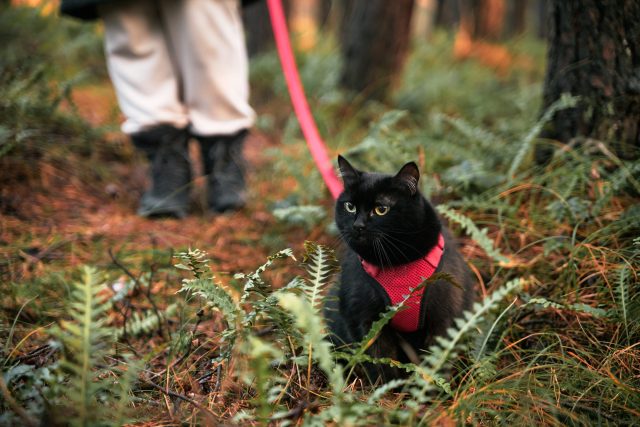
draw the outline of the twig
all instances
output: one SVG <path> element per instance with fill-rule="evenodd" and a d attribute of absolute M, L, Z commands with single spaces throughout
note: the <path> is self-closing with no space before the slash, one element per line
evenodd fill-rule
<path fill-rule="evenodd" d="M 218 393 L 220 391 L 221 387 L 221 363 L 218 363 L 216 369 L 216 382 L 214 388 L 214 393 Z"/>
<path fill-rule="evenodd" d="M 154 276 L 157 270 L 157 266 L 155 262 L 155 255 L 154 257 L 154 261 L 150 268 L 149 285 L 144 293 L 146 297 L 150 303 L 155 314 L 159 320 L 158 325 L 158 332 L 161 337 L 165 336 L 163 329 L 163 326 L 168 320 L 160 316 L 159 310 L 152 297 L 152 290 L 151 285 L 153 282 Z M 168 330 L 166 336 L 170 338 L 171 336 Z"/>
<path fill-rule="evenodd" d="M 286 413 L 282 415 L 270 418 L 270 421 L 277 421 L 287 419 L 297 420 L 303 415 L 306 409 L 312 406 L 308 401 L 302 400 L 293 408 Z"/>
<path fill-rule="evenodd" d="M 20 256 L 27 261 L 30 266 L 39 262 L 44 258 L 57 249 L 63 246 L 76 240 L 75 238 L 73 239 L 66 239 L 59 242 L 55 243 L 48 247 L 39 251 L 33 255 L 27 253 L 22 250 L 19 251 Z"/>
<path fill-rule="evenodd" d="M 130 270 L 120 263 L 113 253 L 112 248 L 108 248 L 108 253 L 113 263 L 118 267 L 128 276 L 134 281 L 137 286 L 139 283 L 139 278 L 135 277 L 130 271 Z"/>
<path fill-rule="evenodd" d="M 189 403 L 202 412 L 213 422 L 215 423 L 217 415 L 210 410 L 210 409 L 205 407 L 196 401 L 184 395 L 171 390 L 166 389 L 163 387 L 151 381 L 145 379 L 141 379 L 141 382 L 158 390 L 167 396 L 179 399 Z"/>

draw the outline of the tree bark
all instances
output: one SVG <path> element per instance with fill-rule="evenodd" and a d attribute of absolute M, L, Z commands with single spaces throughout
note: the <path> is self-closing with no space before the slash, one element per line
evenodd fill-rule
<path fill-rule="evenodd" d="M 640 0 L 557 0 L 551 3 L 551 25 L 549 31 L 548 63 L 543 95 L 543 109 L 547 108 L 564 93 L 581 97 L 577 107 L 558 111 L 552 120 L 544 129 L 541 137 L 567 143 L 575 137 L 592 138 L 611 143 L 616 153 L 624 158 L 638 158 L 640 147 Z M 540 163 L 546 162 L 553 151 L 548 145 L 537 145 L 536 150 L 536 160 Z"/>
<path fill-rule="evenodd" d="M 513 0 L 508 2 L 507 3 L 507 9 L 506 16 L 507 14 L 506 25 L 507 29 L 506 31 L 510 36 L 514 36 L 520 35 L 526 31 L 526 18 L 528 6 L 528 0 Z"/>
<path fill-rule="evenodd" d="M 459 0 L 437 0 L 436 10 L 435 17 L 435 26 L 440 28 L 449 29 L 454 28 L 458 23 L 460 19 Z"/>
<path fill-rule="evenodd" d="M 504 0 L 460 0 L 461 25 L 468 33 L 472 40 L 482 39 L 494 41 L 499 40 L 502 35 L 504 25 L 505 7 Z"/>
<path fill-rule="evenodd" d="M 291 7 L 289 19 L 289 24 L 294 41 L 297 48 L 302 51 L 308 51 L 316 46 L 318 34 L 318 20 L 320 9 L 320 4 L 318 0 L 297 0 L 291 3 Z"/>
<path fill-rule="evenodd" d="M 415 1 L 411 25 L 411 36 L 416 39 L 423 41 L 428 39 L 433 29 L 434 24 L 435 10 L 437 5 L 435 0 L 415 0 Z"/>
<path fill-rule="evenodd" d="M 535 33 L 539 38 L 546 39 L 548 38 L 549 32 L 550 21 L 549 6 L 550 0 L 536 0 L 534 4 L 535 10 L 535 27 L 536 29 Z"/>
<path fill-rule="evenodd" d="M 400 75 L 405 61 L 409 46 L 411 16 L 414 4 L 413 0 L 355 0 L 345 33 L 343 46 L 344 66 L 342 77 L 342 83 L 346 88 L 364 93 L 367 97 L 384 100 Z"/>

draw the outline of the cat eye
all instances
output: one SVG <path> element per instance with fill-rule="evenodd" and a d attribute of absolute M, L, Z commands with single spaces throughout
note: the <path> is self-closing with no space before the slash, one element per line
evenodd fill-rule
<path fill-rule="evenodd" d="M 374 207 L 374 211 L 377 215 L 381 216 L 386 215 L 389 211 L 390 208 L 387 206 L 381 205 Z"/>
<path fill-rule="evenodd" d="M 350 202 L 345 202 L 344 205 L 346 211 L 350 213 L 354 213 L 356 212 L 356 208 L 354 204 Z"/>

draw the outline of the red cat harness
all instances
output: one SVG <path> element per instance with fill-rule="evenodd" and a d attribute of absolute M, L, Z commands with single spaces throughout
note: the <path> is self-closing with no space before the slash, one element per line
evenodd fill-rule
<path fill-rule="evenodd" d="M 432 276 L 439 264 L 444 250 L 444 238 L 440 233 L 437 245 L 423 257 L 415 261 L 401 265 L 382 268 L 361 260 L 362 266 L 367 273 L 380 284 L 394 305 L 400 303 L 407 295 L 412 294 L 405 303 L 406 308 L 396 313 L 391 321 L 392 328 L 402 332 L 416 332 L 419 328 L 422 296 L 424 292 L 424 287 L 411 294 L 413 289 Z"/>

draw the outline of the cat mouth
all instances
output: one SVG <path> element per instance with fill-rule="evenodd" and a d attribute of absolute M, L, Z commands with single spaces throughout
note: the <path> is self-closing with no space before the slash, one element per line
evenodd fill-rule
<path fill-rule="evenodd" d="M 350 236 L 350 242 L 353 247 L 358 248 L 367 247 L 370 243 L 369 238 L 366 234 L 362 233 L 355 234 L 355 233 Z"/>

